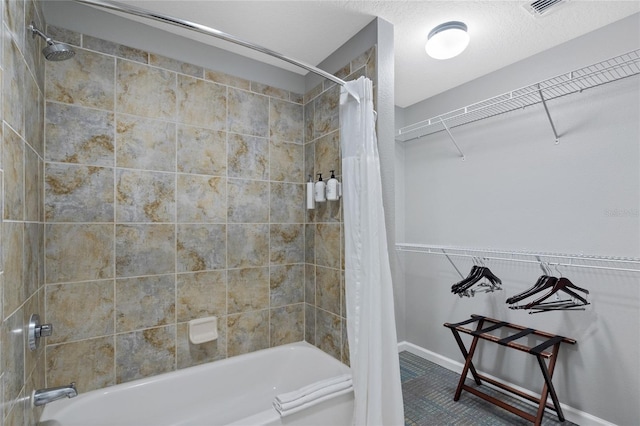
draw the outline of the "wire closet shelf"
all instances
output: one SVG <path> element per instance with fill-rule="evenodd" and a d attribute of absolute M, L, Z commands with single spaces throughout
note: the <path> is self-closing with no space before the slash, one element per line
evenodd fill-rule
<path fill-rule="evenodd" d="M 421 253 L 444 256 L 453 264 L 450 257 L 466 257 L 482 262 L 486 260 L 491 260 L 526 263 L 544 265 L 552 267 L 556 266 L 628 272 L 640 272 L 640 258 L 586 255 L 582 254 L 563 254 L 543 252 L 515 251 L 479 248 L 470 248 L 408 243 L 399 243 L 395 245 L 397 252 L 408 252 Z"/>
<path fill-rule="evenodd" d="M 397 132 L 396 141 L 406 142 L 439 132 L 537 104 L 595 87 L 635 75 L 640 74 L 640 48 L 618 56 L 545 80 L 446 113 L 400 128 Z"/>

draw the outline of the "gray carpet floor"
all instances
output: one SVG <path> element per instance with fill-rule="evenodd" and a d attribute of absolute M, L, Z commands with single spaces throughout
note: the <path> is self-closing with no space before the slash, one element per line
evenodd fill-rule
<path fill-rule="evenodd" d="M 408 352 L 404 351 L 400 353 L 400 364 L 406 426 L 441 425 L 473 425 L 492 426 L 531 425 L 531 423 L 464 390 L 458 402 L 453 399 L 460 375 L 456 373 Z M 493 390 L 486 386 L 482 386 L 483 392 L 498 396 L 503 400 L 525 411 L 535 415 L 536 407 L 524 403 L 512 397 Z M 547 411 L 544 416 L 542 425 L 557 425 L 570 426 L 575 424 L 568 421 L 560 422 L 554 412 Z M 467 379 L 467 384 L 476 386 L 472 380 Z"/>

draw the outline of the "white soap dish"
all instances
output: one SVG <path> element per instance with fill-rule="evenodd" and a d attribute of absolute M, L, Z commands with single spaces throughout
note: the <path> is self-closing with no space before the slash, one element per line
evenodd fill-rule
<path fill-rule="evenodd" d="M 218 338 L 217 327 L 217 317 L 213 316 L 189 321 L 188 325 L 189 329 L 189 339 L 192 344 L 200 344 L 216 340 Z"/>

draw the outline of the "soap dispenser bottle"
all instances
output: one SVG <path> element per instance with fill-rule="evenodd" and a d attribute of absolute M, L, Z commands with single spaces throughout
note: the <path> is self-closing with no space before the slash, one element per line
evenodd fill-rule
<path fill-rule="evenodd" d="M 315 184 L 315 201 L 318 202 L 326 202 L 325 183 L 322 178 L 322 174 L 318 172 L 319 179 Z"/>
<path fill-rule="evenodd" d="M 338 181 L 335 177 L 334 170 L 331 170 L 331 176 L 326 185 L 326 196 L 327 200 L 334 201 L 338 200 L 339 198 L 338 185 Z"/>

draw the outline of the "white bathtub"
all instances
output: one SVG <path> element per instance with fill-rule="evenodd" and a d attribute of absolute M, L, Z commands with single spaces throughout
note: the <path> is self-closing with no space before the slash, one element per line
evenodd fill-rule
<path fill-rule="evenodd" d="M 81 388 L 79 397 L 56 401 L 46 405 L 39 426 L 148 426 L 269 425 L 302 425 L 335 426 L 351 424 L 353 409 L 353 392 L 330 399 L 303 411 L 281 418 L 272 405 L 274 397 L 278 394 L 292 391 L 319 380 L 347 373 L 349 368 L 308 343 L 301 342 L 260 351 L 106 388 L 83 393 Z"/>

